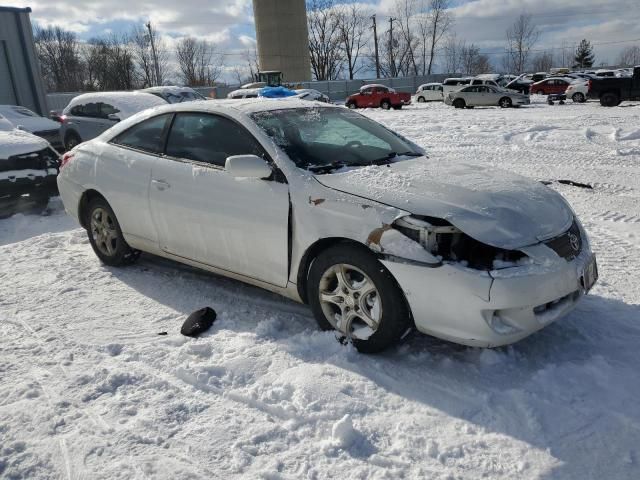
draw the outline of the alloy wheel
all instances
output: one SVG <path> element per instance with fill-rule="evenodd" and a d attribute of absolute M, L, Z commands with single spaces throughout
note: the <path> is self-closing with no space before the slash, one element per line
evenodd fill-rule
<path fill-rule="evenodd" d="M 336 264 L 326 270 L 320 280 L 318 293 L 321 307 L 328 322 L 337 330 L 348 338 L 366 340 L 379 329 L 383 311 L 380 294 L 372 280 L 361 270 L 349 264 Z"/>
<path fill-rule="evenodd" d="M 118 234 L 115 222 L 109 213 L 104 209 L 99 207 L 92 212 L 91 219 L 91 234 L 97 247 L 101 253 L 107 256 L 113 256 L 117 250 L 118 244 Z"/>

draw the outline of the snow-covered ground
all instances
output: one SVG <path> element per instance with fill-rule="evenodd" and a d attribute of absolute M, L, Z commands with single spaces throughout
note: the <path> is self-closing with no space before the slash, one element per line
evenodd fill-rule
<path fill-rule="evenodd" d="M 100 265 L 83 232 L 64 214 L 59 201 L 52 201 L 50 217 L 17 215 L 0 223 L 0 477 L 38 479 L 190 478 L 207 479 L 399 479 L 640 479 L 640 105 L 606 109 L 592 103 L 550 107 L 538 102 L 529 108 L 457 110 L 440 104 L 414 105 L 401 111 L 368 111 L 364 113 L 411 137 L 429 150 L 433 162 L 445 158 L 512 170 L 539 180 L 571 180 L 593 185 L 593 190 L 555 183 L 551 185 L 569 199 L 591 235 L 600 266 L 600 283 L 570 316 L 512 347 L 493 350 L 465 348 L 417 335 L 396 349 L 379 356 L 365 356 L 336 342 L 332 334 L 319 332 L 307 308 L 246 285 L 147 256 L 131 268 L 115 269 Z M 219 319 L 204 337 L 194 340 L 180 336 L 179 328 L 188 313 L 207 304 L 218 310 Z"/>

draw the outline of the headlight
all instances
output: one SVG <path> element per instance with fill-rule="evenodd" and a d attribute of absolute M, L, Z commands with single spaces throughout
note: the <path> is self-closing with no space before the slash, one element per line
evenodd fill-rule
<path fill-rule="evenodd" d="M 445 262 L 458 263 L 465 267 L 481 270 L 495 270 L 519 266 L 531 261 L 523 252 L 516 250 L 506 250 L 479 242 L 445 220 L 431 217 L 415 216 L 406 216 L 395 221 L 392 227 L 420 245 L 431 254 Z"/>

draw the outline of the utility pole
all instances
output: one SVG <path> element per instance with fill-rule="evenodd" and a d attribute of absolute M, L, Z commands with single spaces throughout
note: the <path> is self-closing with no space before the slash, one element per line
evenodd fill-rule
<path fill-rule="evenodd" d="M 156 53 L 154 35 L 153 35 L 151 22 L 150 21 L 146 24 L 147 30 L 148 28 L 150 42 L 155 70 L 155 86 L 159 85 L 160 81 L 160 72 L 157 55 Z"/>
<path fill-rule="evenodd" d="M 396 71 L 395 60 L 393 54 L 393 23 L 396 19 L 390 17 L 389 20 L 390 27 L 389 32 L 389 56 L 391 72 L 391 76 L 393 77 L 397 76 Z"/>
<path fill-rule="evenodd" d="M 371 18 L 373 22 L 373 27 L 374 41 L 375 51 L 376 73 L 376 78 L 380 78 L 380 68 L 378 48 L 377 26 L 376 25 L 376 16 L 374 13 Z"/>

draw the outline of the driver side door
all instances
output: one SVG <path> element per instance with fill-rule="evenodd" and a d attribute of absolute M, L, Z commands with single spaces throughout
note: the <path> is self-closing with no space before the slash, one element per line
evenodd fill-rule
<path fill-rule="evenodd" d="M 251 133 L 233 119 L 220 115 L 198 112 L 176 113 L 169 131 L 164 155 L 155 162 L 152 170 L 149 196 L 151 215 L 158 234 L 160 248 L 170 254 L 282 287 L 286 286 L 288 275 L 288 239 L 289 195 L 287 182 L 274 174 L 270 179 L 233 178 L 224 168 L 226 158 L 233 155 L 255 154 L 272 163 L 267 154 Z"/>

